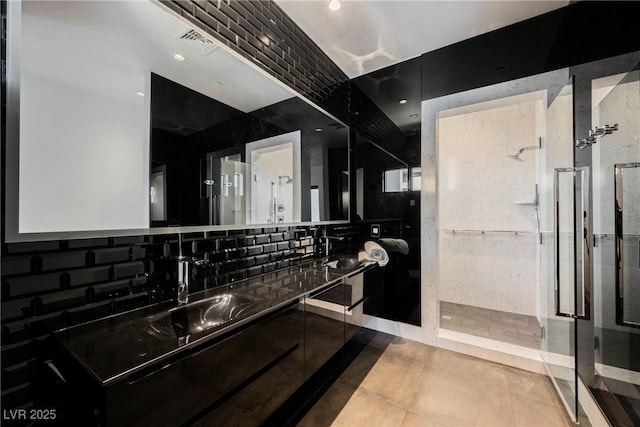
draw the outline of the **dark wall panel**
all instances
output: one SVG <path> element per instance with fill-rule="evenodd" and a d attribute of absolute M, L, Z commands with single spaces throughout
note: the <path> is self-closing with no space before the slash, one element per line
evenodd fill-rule
<path fill-rule="evenodd" d="M 575 65 L 640 50 L 640 39 L 638 27 L 638 17 L 640 13 L 640 2 L 628 1 L 580 1 L 569 6 L 422 55 L 422 99 L 429 99 Z"/>

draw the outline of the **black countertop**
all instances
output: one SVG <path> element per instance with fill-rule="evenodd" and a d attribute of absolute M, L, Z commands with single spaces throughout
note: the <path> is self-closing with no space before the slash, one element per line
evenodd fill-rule
<path fill-rule="evenodd" d="M 351 270 L 333 270 L 323 266 L 321 260 L 315 260 L 259 276 L 189 295 L 189 304 L 175 307 L 158 304 L 58 331 L 54 334 L 67 351 L 101 383 L 106 385 L 117 381 L 189 349 L 200 345 L 240 326 L 287 305 L 310 293 L 330 286 L 345 277 L 358 274 L 372 267 L 376 263 L 370 262 Z M 192 330 L 180 337 L 172 330 L 163 334 L 163 327 L 171 324 L 171 314 L 184 307 L 189 308 L 217 298 L 240 297 L 253 302 L 240 313 L 219 323 L 206 325 L 202 330 Z"/>

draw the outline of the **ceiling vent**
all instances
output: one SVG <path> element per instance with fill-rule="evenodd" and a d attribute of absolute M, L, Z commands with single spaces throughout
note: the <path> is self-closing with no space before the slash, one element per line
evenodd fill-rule
<path fill-rule="evenodd" d="M 178 38 L 193 48 L 200 51 L 203 55 L 207 55 L 213 52 L 219 48 L 219 46 L 201 34 L 196 31 L 192 29 L 189 29 L 184 32 L 178 35 Z"/>

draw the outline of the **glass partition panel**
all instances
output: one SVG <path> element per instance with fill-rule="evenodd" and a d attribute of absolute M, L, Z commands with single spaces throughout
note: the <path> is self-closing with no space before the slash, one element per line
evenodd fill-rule
<path fill-rule="evenodd" d="M 570 417 L 575 421 L 577 412 L 576 333 L 576 273 L 580 271 L 581 255 L 576 248 L 576 239 L 583 234 L 577 232 L 576 227 L 583 222 L 575 214 L 582 211 L 582 206 L 576 209 L 576 201 L 582 202 L 581 197 L 576 197 L 576 191 L 582 184 L 584 175 L 573 168 L 573 111 L 572 86 L 568 83 L 554 99 L 549 99 L 547 109 L 539 124 L 543 139 L 538 171 L 540 183 L 538 205 L 540 273 L 540 320 L 543 330 L 541 345 L 541 356 L 556 389 Z"/>
<path fill-rule="evenodd" d="M 612 425 L 640 425 L 640 315 L 640 72 L 636 71 L 604 77 L 592 81 L 592 126 L 596 134 L 599 129 L 616 128 L 597 137 L 591 142 L 594 174 L 593 198 L 594 214 L 594 290 L 595 294 L 594 321 L 596 346 L 595 351 L 595 378 L 588 386 Z"/>

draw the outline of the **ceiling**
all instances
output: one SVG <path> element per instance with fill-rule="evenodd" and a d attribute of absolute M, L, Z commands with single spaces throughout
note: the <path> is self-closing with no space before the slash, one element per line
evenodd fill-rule
<path fill-rule="evenodd" d="M 569 5 L 569 0 L 456 1 L 406 0 L 341 0 L 341 8 L 335 12 L 329 9 L 329 0 L 274 0 L 317 45 L 351 78 L 359 76 L 449 45 Z"/>

